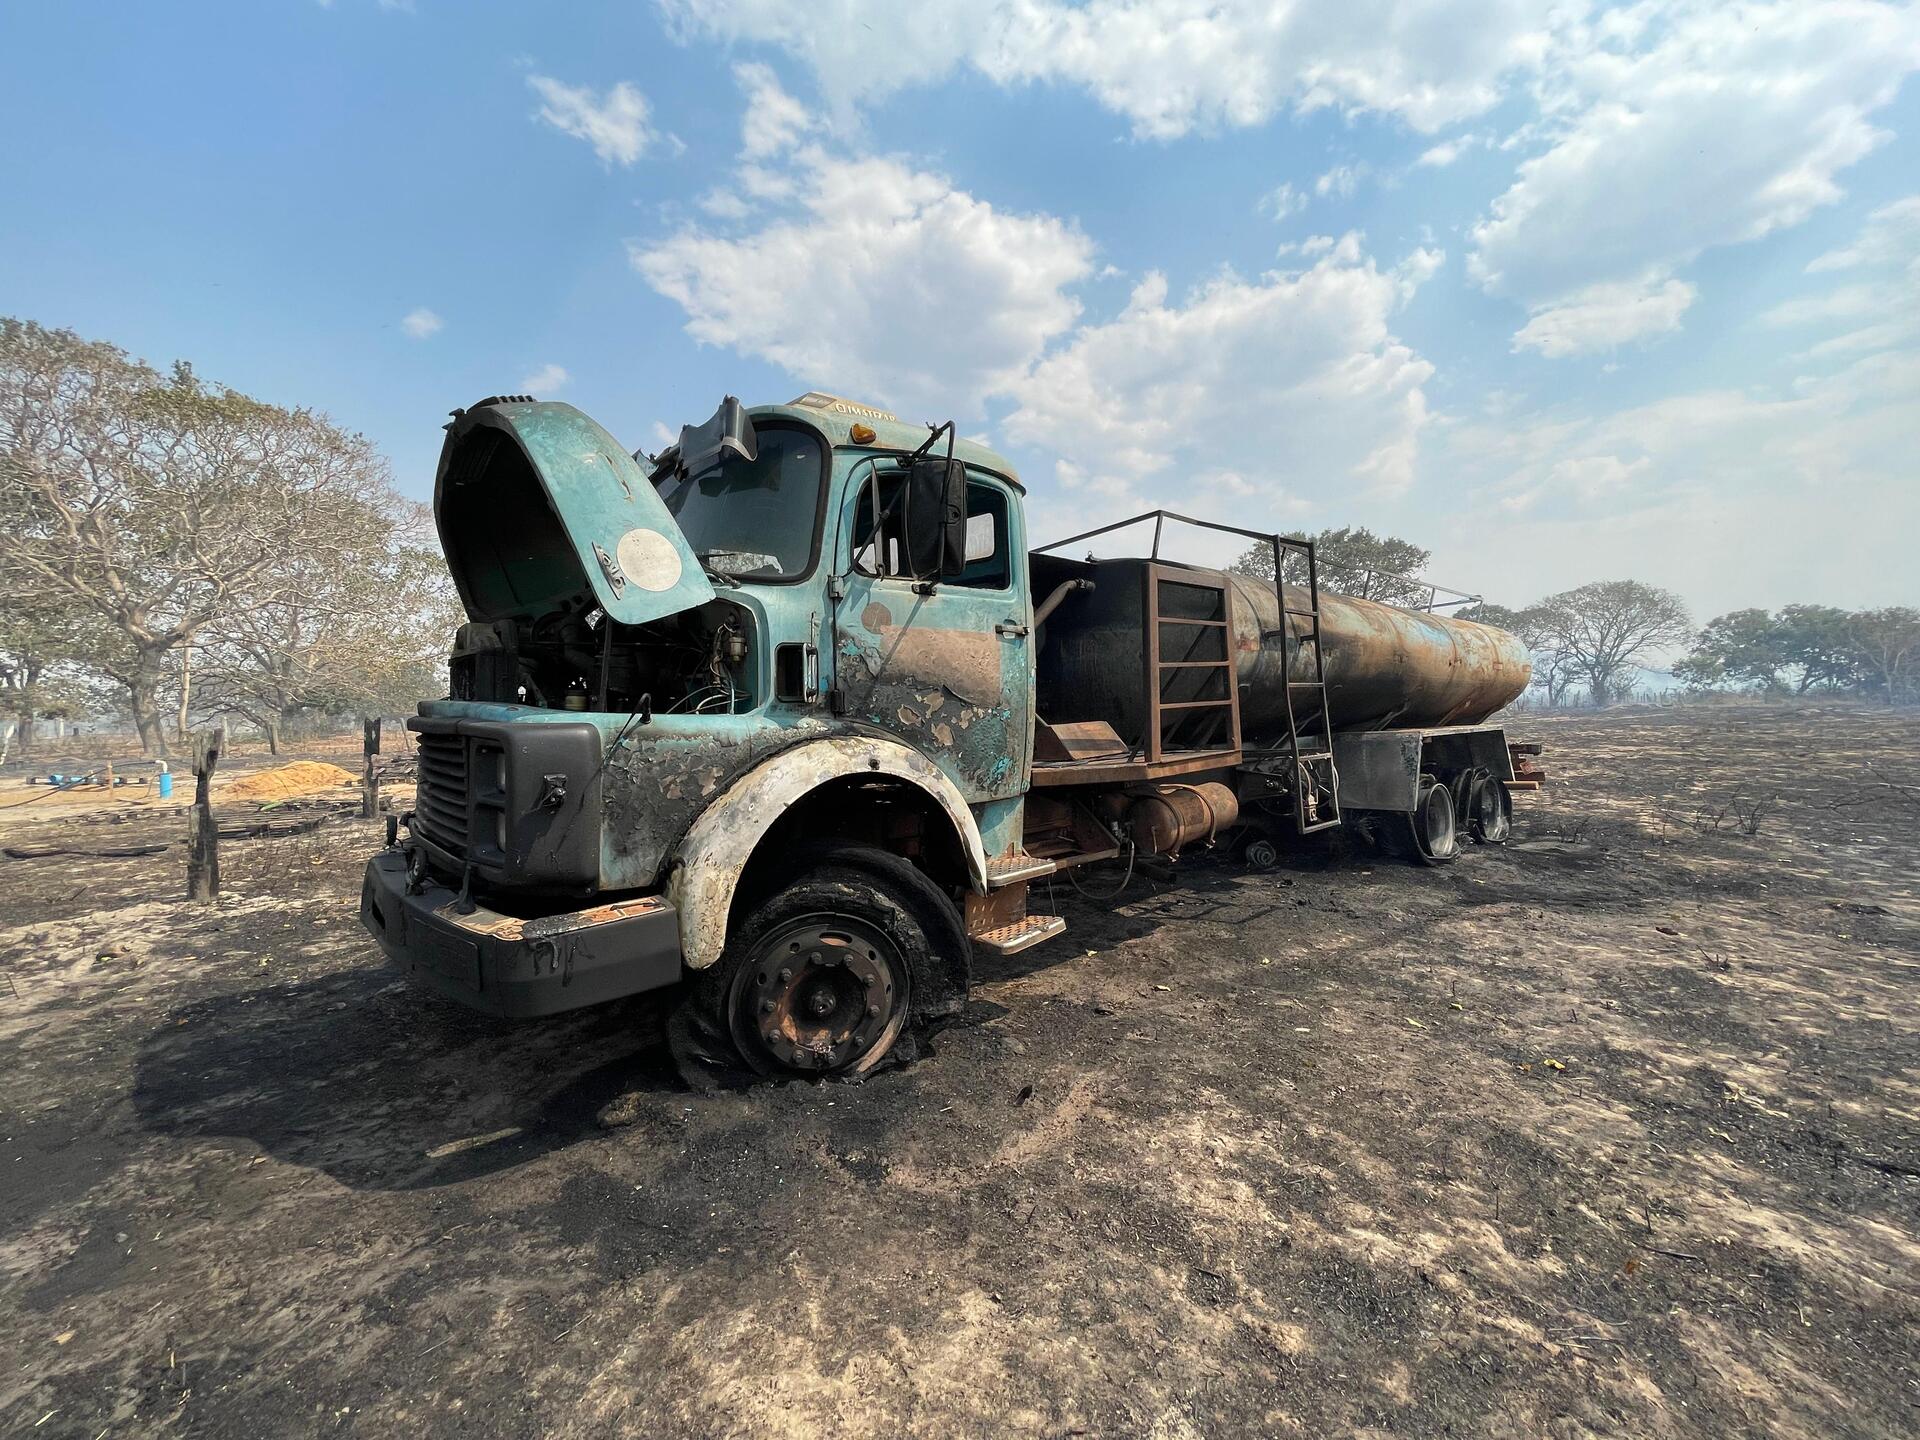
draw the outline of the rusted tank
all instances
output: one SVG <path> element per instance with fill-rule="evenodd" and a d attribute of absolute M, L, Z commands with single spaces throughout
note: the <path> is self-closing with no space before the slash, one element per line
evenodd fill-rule
<path fill-rule="evenodd" d="M 1048 722 L 1105 720 L 1130 744 L 1146 732 L 1144 697 L 1152 664 L 1146 615 L 1150 603 L 1161 618 L 1157 639 L 1161 703 L 1185 706 L 1181 743 L 1188 749 L 1223 743 L 1219 715 L 1199 702 L 1224 696 L 1224 670 L 1208 668 L 1230 650 L 1237 679 L 1242 741 L 1268 744 L 1285 729 L 1285 680 L 1313 680 L 1312 648 L 1283 640 L 1281 607 L 1271 583 L 1221 572 L 1132 559 L 1073 560 L 1040 554 L 1033 557 L 1036 595 L 1049 594 L 1069 581 L 1091 580 L 1094 588 L 1067 594 L 1045 621 L 1037 658 L 1039 711 Z M 1530 681 L 1530 657 L 1518 638 L 1492 627 L 1323 592 L 1319 609 L 1331 729 L 1340 731 L 1479 724 L 1519 695 Z M 1295 690 L 1296 714 L 1303 723 L 1311 712 L 1313 691 Z M 1285 620 L 1297 638 L 1307 633 L 1310 621 L 1290 614 Z M 1306 610 L 1307 594 L 1288 588 L 1288 608 Z M 1205 620 L 1225 608 L 1226 626 Z M 1291 662 L 1292 676 L 1283 675 L 1283 654 Z"/>
<path fill-rule="evenodd" d="M 1128 828 L 1136 846 L 1145 853 L 1175 856 L 1185 846 L 1200 843 L 1210 844 L 1219 836 L 1232 828 L 1239 816 L 1236 793 L 1227 785 L 1209 782 L 1196 784 L 1164 783 L 1141 788 L 1134 796 L 1126 813 Z"/>
<path fill-rule="evenodd" d="M 1507 631 L 1465 620 L 1406 610 L 1322 591 L 1320 609 L 1330 721 L 1335 730 L 1462 725 L 1482 722 L 1525 691 L 1532 665 L 1526 647 Z M 1272 584 L 1240 576 L 1228 576 L 1234 596 L 1232 611 L 1243 732 L 1253 738 L 1285 727 L 1279 604 Z M 1311 649 L 1288 643 L 1294 681 L 1313 679 Z M 1288 587 L 1288 608 L 1307 609 L 1308 595 Z M 1296 636 L 1307 631 L 1310 621 L 1291 615 L 1287 620 Z"/>

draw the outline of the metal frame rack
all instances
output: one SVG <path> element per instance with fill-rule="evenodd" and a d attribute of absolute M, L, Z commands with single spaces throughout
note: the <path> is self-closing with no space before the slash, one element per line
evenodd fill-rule
<path fill-rule="evenodd" d="M 1236 664 L 1231 647 L 1232 588 L 1205 585 L 1190 571 L 1161 566 L 1160 550 L 1166 521 L 1240 536 L 1271 547 L 1284 679 L 1285 743 L 1258 753 L 1290 763 L 1296 828 L 1302 835 L 1340 824 L 1337 771 L 1334 764 L 1321 633 L 1317 560 L 1313 542 L 1156 510 L 1054 541 L 1035 550 L 1042 554 L 1152 520 L 1154 533 L 1146 571 L 1143 613 L 1146 628 L 1143 678 L 1148 721 L 1144 744 L 1149 764 L 1167 759 L 1167 728 L 1171 722 L 1176 733 L 1189 717 L 1206 716 L 1215 720 L 1205 733 L 1214 738 L 1224 715 L 1230 749 L 1241 753 L 1242 743 Z M 1202 615 L 1162 614 L 1161 587 L 1165 583 L 1219 595 L 1218 609 Z M 1289 605 L 1284 580 L 1287 555 L 1305 557 L 1307 607 Z M 1172 661 L 1163 655 L 1162 626 L 1195 632 L 1196 638 Z M 1311 680 L 1295 680 L 1296 663 L 1308 645 L 1312 649 Z M 1163 699 L 1169 686 L 1182 695 L 1184 677 L 1193 676 L 1191 688 L 1211 691 L 1171 701 Z M 1217 656 L 1199 634 L 1216 633 L 1221 637 Z M 1224 672 L 1224 695 L 1208 679 Z M 1295 634 L 1294 619 L 1305 620 L 1304 632 Z"/>

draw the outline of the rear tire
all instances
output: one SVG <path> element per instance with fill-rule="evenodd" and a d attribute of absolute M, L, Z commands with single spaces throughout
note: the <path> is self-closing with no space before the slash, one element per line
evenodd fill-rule
<path fill-rule="evenodd" d="M 1483 771 L 1477 773 L 1467 814 L 1469 832 L 1478 843 L 1497 846 L 1505 844 L 1510 836 L 1512 821 L 1512 798 L 1503 781 Z"/>
<path fill-rule="evenodd" d="M 927 878 L 899 857 L 864 847 L 827 847 L 814 867 L 794 875 L 764 896 L 735 928 L 718 962 L 690 978 L 667 1027 L 670 1046 L 681 1077 L 696 1090 L 714 1091 L 780 1078 L 859 1078 L 914 1055 L 913 1023 L 931 1014 L 948 1013 L 963 1001 L 968 960 L 963 929 L 951 905 Z M 961 978 L 959 999 L 951 997 L 956 971 Z"/>
<path fill-rule="evenodd" d="M 1421 776 L 1415 810 L 1407 818 L 1412 844 L 1413 856 L 1423 864 L 1435 866 L 1451 862 L 1458 855 L 1458 833 L 1452 792 L 1431 776 Z"/>

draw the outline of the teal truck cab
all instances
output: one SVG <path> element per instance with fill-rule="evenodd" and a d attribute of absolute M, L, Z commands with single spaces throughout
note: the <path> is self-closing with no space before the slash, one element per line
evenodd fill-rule
<path fill-rule="evenodd" d="M 633 455 L 573 406 L 502 396 L 454 413 L 436 477 L 435 520 L 467 615 L 450 658 L 448 697 L 418 706 L 416 805 L 366 871 L 361 918 L 392 960 L 428 988 L 500 1016 L 538 1016 L 679 985 L 670 1034 L 680 1068 L 698 1082 L 771 1075 L 863 1074 L 895 1053 L 915 1023 L 963 1004 L 976 948 L 1006 954 L 1059 934 L 1065 921 L 1028 910 L 1031 882 L 1077 864 L 1159 855 L 1235 837 L 1257 844 L 1344 821 L 1426 862 L 1450 859 L 1458 831 L 1501 839 L 1511 789 L 1531 783 L 1486 717 L 1526 684 L 1526 655 L 1501 631 L 1320 595 L 1310 570 L 1303 590 L 1152 558 L 1083 562 L 1028 550 L 1019 477 L 985 446 L 824 394 L 747 409 L 732 399 L 659 456 Z M 1267 536 L 1277 560 L 1311 547 Z"/>

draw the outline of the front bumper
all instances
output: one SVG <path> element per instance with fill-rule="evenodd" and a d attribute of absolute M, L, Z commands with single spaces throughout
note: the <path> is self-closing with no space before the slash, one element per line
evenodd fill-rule
<path fill-rule="evenodd" d="M 528 920 L 475 906 L 462 914 L 455 891 L 429 881 L 418 893 L 408 894 L 405 856 L 400 850 L 385 850 L 370 859 L 363 882 L 360 919 L 390 959 L 416 983 L 488 1014 L 520 1018 L 550 1015 L 674 984 L 682 975 L 677 911 L 662 897 L 642 897 Z"/>

